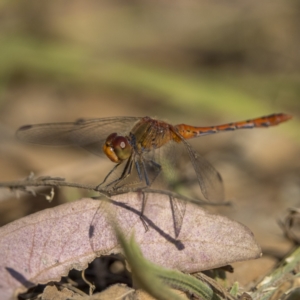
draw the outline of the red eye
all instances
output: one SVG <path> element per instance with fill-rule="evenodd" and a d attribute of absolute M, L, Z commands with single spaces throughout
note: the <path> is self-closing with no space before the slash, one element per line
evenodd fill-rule
<path fill-rule="evenodd" d="M 103 150 L 110 160 L 117 163 L 122 161 L 130 157 L 132 149 L 131 145 L 130 145 L 128 140 L 124 137 L 122 136 L 118 136 L 117 133 L 111 133 L 107 138 L 103 147 Z"/>
<path fill-rule="evenodd" d="M 117 156 L 120 160 L 124 160 L 128 158 L 131 154 L 131 150 L 132 150 L 131 146 L 126 138 L 122 136 L 116 136 L 112 143 L 112 146 Z"/>
<path fill-rule="evenodd" d="M 113 133 L 109 135 L 106 140 L 105 144 L 108 146 L 110 146 L 113 142 L 116 137 L 117 137 L 117 133 Z"/>
<path fill-rule="evenodd" d="M 128 144 L 129 146 L 127 139 L 125 137 L 121 136 L 116 136 L 112 142 L 113 149 L 114 148 L 116 148 L 125 149 Z"/>

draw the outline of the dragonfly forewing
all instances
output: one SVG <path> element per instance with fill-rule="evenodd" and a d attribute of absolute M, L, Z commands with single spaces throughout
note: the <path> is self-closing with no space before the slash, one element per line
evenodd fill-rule
<path fill-rule="evenodd" d="M 97 155 L 103 155 L 102 147 L 106 139 L 113 131 L 121 135 L 127 135 L 132 127 L 140 118 L 138 117 L 115 117 L 111 118 L 106 118 L 86 120 L 78 120 L 77 122 L 53 123 L 22 126 L 16 133 L 17 138 L 25 142 L 44 145 L 52 145 L 56 146 L 75 145 L 83 148 Z"/>

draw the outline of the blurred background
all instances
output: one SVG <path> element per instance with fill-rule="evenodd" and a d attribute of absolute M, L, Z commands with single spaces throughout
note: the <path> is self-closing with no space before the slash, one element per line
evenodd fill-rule
<path fill-rule="evenodd" d="M 72 148 L 54 148 L 21 144 L 14 137 L 15 131 L 24 124 L 71 121 L 81 118 L 100 118 L 112 116 L 150 116 L 165 120 L 173 124 L 180 123 L 202 126 L 216 125 L 281 112 L 293 114 L 292 120 L 277 127 L 222 133 L 193 140 L 192 146 L 210 161 L 223 177 L 227 199 L 233 202 L 233 207 L 219 209 L 219 212 L 248 226 L 262 246 L 265 256 L 260 260 L 236 264 L 232 279 L 246 284 L 267 272 L 290 250 L 292 245 L 283 235 L 278 223 L 285 215 L 289 207 L 299 206 L 300 192 L 299 124 L 300 106 L 300 3 L 296 1 L 226 1 L 226 4 L 220 1 L 78 1 L 1 1 L 0 9 L 0 182 L 23 179 L 33 171 L 37 176 L 42 175 L 65 177 L 67 181 L 95 184 L 111 169 L 111 163 L 86 152 Z M 83 191 L 72 189 L 57 189 L 54 201 L 50 205 L 41 195 L 36 197 L 0 189 L 0 215 L 1 225 L 43 208 L 74 200 L 86 195 Z"/>

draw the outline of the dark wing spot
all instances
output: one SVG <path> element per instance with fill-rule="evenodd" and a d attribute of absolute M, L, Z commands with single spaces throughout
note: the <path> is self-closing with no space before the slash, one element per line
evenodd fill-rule
<path fill-rule="evenodd" d="M 217 172 L 217 176 L 220 182 L 223 182 L 223 180 L 219 172 Z"/>
<path fill-rule="evenodd" d="M 25 125 L 23 126 L 18 129 L 19 131 L 31 129 L 33 126 L 31 125 Z"/>
<path fill-rule="evenodd" d="M 85 122 L 86 120 L 82 118 L 78 119 L 77 119 L 74 124 L 77 125 L 79 125 Z"/>

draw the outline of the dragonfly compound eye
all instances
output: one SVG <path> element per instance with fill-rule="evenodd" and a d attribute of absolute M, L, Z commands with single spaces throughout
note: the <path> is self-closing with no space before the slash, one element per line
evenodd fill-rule
<path fill-rule="evenodd" d="M 117 133 L 111 133 L 107 138 L 103 147 L 104 152 L 110 160 L 116 163 L 118 163 L 128 158 L 131 154 L 132 149 L 131 146 L 126 138 L 122 136 L 118 136 Z"/>
<path fill-rule="evenodd" d="M 131 146 L 126 138 L 122 136 L 116 136 L 112 143 L 114 151 L 117 156 L 120 160 L 124 160 L 130 157 L 132 150 Z"/>

